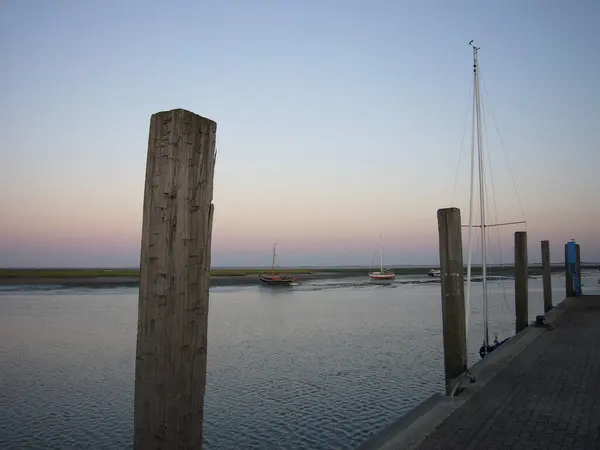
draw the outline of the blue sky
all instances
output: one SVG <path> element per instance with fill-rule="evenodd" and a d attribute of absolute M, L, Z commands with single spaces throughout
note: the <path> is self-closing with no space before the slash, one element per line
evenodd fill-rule
<path fill-rule="evenodd" d="M 487 128 L 486 145 L 492 165 L 500 221 L 522 220 L 506 159 L 510 164 L 526 218 L 532 260 L 539 260 L 539 239 L 551 239 L 556 261 L 561 259 L 561 246 L 572 237 L 581 243 L 583 259 L 600 261 L 599 151 L 600 81 L 600 3 L 596 1 L 505 1 L 501 2 L 391 1 L 240 1 L 144 1 L 19 1 L 0 5 L 0 53 L 3 69 L 0 90 L 1 183 L 0 265 L 137 265 L 149 118 L 153 112 L 182 107 L 217 121 L 219 155 L 215 179 L 214 264 L 268 264 L 271 242 L 278 241 L 281 264 L 369 264 L 380 232 L 386 241 L 386 261 L 397 264 L 434 264 L 437 260 L 436 209 L 453 204 L 465 209 L 468 192 L 468 127 L 461 147 L 471 88 L 471 38 L 479 45 Z M 507 263 L 511 260 L 511 228 L 498 237 Z M 457 194 L 452 198 L 460 154 Z"/>

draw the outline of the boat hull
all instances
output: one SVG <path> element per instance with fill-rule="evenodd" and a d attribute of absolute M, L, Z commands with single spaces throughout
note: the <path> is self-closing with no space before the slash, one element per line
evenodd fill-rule
<path fill-rule="evenodd" d="M 391 273 L 369 273 L 369 277 L 371 280 L 378 281 L 391 281 L 395 279 L 395 274 Z"/>
<path fill-rule="evenodd" d="M 505 338 L 505 339 L 499 342 L 497 340 L 492 344 L 487 346 L 487 352 L 486 350 L 486 346 L 484 345 L 481 346 L 479 352 L 481 358 L 484 358 L 485 356 L 493 351 L 509 340 L 509 338 Z"/>
<path fill-rule="evenodd" d="M 292 284 L 292 283 L 296 284 L 295 279 L 289 276 L 281 275 L 259 275 L 259 280 L 264 284 L 274 286 L 288 286 Z"/>

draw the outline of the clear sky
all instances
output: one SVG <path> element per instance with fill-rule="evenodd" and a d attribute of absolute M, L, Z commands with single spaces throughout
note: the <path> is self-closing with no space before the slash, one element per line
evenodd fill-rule
<path fill-rule="evenodd" d="M 468 195 L 472 53 L 467 43 L 473 38 L 479 46 L 487 133 L 484 141 L 489 152 L 500 221 L 523 220 L 511 175 L 512 171 L 527 223 L 531 261 L 539 261 L 539 240 L 551 239 L 554 261 L 563 259 L 562 246 L 571 237 L 581 243 L 583 260 L 600 261 L 600 2 L 592 0 L 428 1 L 198 1 L 64 1 L 20 0 L 0 4 L 0 266 L 133 266 L 138 264 L 145 165 L 150 114 L 166 109 L 186 108 L 218 122 L 218 153 L 214 196 L 213 265 L 269 264 L 272 241 L 277 241 L 280 264 L 369 264 L 382 232 L 389 264 L 438 264 L 436 209 L 453 205 L 466 208 Z M 519 227 L 504 227 L 499 235 L 505 264 L 512 261 L 512 235 Z"/>

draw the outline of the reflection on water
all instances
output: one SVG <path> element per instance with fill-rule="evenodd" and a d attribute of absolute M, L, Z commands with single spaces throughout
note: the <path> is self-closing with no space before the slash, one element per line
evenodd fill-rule
<path fill-rule="evenodd" d="M 212 289 L 209 320 L 209 348 L 205 419 L 206 449 L 272 448 L 277 449 L 351 449 L 433 393 L 443 391 L 441 316 L 439 285 L 429 279 L 401 278 L 390 286 L 372 285 L 362 279 L 323 280 L 305 283 L 289 290 L 260 287 L 225 287 Z M 131 449 L 137 289 L 37 289 L 2 288 L 0 300 L 0 449 L 55 449 L 64 448 Z M 490 332 L 501 339 L 513 333 L 513 280 L 491 282 L 490 311 Z M 478 350 L 482 337 L 480 286 L 474 285 L 469 351 L 471 362 L 479 361 Z M 542 311 L 541 279 L 531 279 L 530 284 L 530 318 Z M 555 301 L 562 299 L 564 279 L 553 279 Z M 600 291 L 593 274 L 584 280 L 586 292 Z"/>

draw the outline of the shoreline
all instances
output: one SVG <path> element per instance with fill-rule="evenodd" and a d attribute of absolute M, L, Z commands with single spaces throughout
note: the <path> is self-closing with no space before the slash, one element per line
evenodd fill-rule
<path fill-rule="evenodd" d="M 26 277 L 0 278 L 0 286 L 50 286 L 73 287 L 139 287 L 139 277 L 113 276 L 106 276 L 104 277 Z M 257 274 L 250 274 L 239 276 L 212 276 L 210 280 L 210 287 L 233 286 L 244 286 L 261 285 Z M 305 281 L 325 279 L 348 278 L 357 277 L 367 273 L 358 272 L 322 272 L 307 274 L 291 274 L 299 281 Z"/>
<path fill-rule="evenodd" d="M 73 287 L 139 287 L 139 271 L 134 269 L 0 269 L 0 286 L 50 286 Z M 327 279 L 336 279 L 364 277 L 366 280 L 370 267 L 333 268 L 281 268 L 278 272 L 291 275 L 299 281 L 307 281 Z M 244 269 L 215 269 L 210 279 L 210 287 L 233 286 L 249 286 L 261 284 L 258 277 L 259 273 L 270 271 L 263 268 L 246 268 Z M 422 276 L 429 279 L 428 274 L 430 267 L 399 267 L 391 269 L 399 276 Z M 489 274 L 513 276 L 513 266 L 492 267 Z M 538 276 L 542 274 L 541 265 L 529 265 L 529 276 Z M 563 272 L 565 267 L 561 264 L 553 264 L 551 268 L 552 273 Z M 597 270 L 598 264 L 581 265 L 583 270 Z M 481 276 L 481 268 L 473 266 L 472 276 Z"/>

